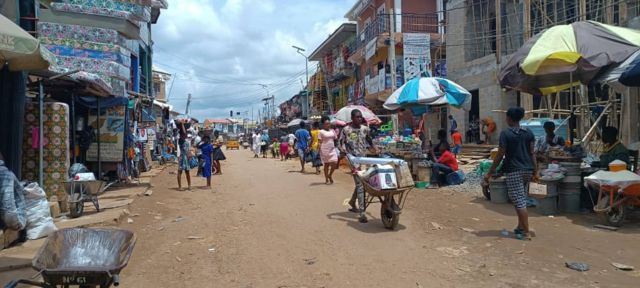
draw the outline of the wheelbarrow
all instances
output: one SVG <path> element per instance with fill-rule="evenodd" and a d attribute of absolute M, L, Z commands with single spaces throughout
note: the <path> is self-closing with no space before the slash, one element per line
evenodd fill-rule
<path fill-rule="evenodd" d="M 407 175 L 404 175 L 411 184 L 410 186 L 399 187 L 394 189 L 389 189 L 379 190 L 372 186 L 364 179 L 360 178 L 362 184 L 366 193 L 364 206 L 365 210 L 373 203 L 381 203 L 380 213 L 381 221 L 386 229 L 393 230 L 397 227 L 402 210 L 408 194 L 414 188 L 412 180 L 407 166 Z M 386 164 L 390 164 L 395 166 L 404 161 L 399 159 L 387 158 L 377 158 L 355 157 L 350 155 L 347 157 L 351 170 L 355 171 L 359 165 Z M 396 172 L 397 176 L 404 177 L 397 173 Z M 355 177 L 361 177 L 356 174 Z M 397 172 L 400 170 L 396 169 Z"/>
<path fill-rule="evenodd" d="M 69 205 L 70 215 L 73 219 L 82 216 L 84 209 L 84 202 L 92 202 L 97 212 L 100 212 L 98 197 L 101 194 L 114 183 L 107 184 L 106 182 L 98 180 L 90 180 L 88 181 L 70 181 L 64 182 L 67 195 L 67 201 Z"/>
<path fill-rule="evenodd" d="M 626 216 L 632 208 L 640 207 L 640 176 L 628 171 L 613 172 L 599 171 L 585 178 L 586 183 L 599 187 L 598 196 L 596 200 L 596 204 L 593 209 L 596 213 L 600 214 L 601 218 L 608 224 L 615 227 L 622 226 Z"/>
<path fill-rule="evenodd" d="M 76 286 L 83 287 L 98 287 L 103 288 L 120 285 L 119 273 L 127 264 L 134 248 L 136 240 L 135 233 L 125 230 L 111 229 L 69 228 L 56 231 L 48 237 L 32 261 L 32 267 L 42 276 L 43 282 L 22 279 L 13 281 L 7 284 L 4 288 L 14 288 L 21 284 L 47 288 Z"/>

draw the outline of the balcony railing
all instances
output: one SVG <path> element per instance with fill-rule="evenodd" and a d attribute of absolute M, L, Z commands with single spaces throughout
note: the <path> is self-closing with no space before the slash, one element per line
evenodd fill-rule
<path fill-rule="evenodd" d="M 396 14 L 397 19 L 401 19 L 401 31 L 397 31 L 395 32 L 410 33 L 439 33 L 438 13 L 422 14 L 412 14 L 404 13 L 402 14 Z M 390 32 L 390 24 L 393 14 L 378 14 L 372 22 L 361 31 L 358 34 L 353 49 L 349 49 L 354 52 L 362 48 L 373 39 L 381 34 Z"/>

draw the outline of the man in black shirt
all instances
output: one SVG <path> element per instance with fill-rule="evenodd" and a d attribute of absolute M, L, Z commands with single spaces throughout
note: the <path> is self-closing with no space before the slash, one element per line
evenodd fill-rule
<path fill-rule="evenodd" d="M 518 216 L 518 225 L 514 232 L 517 238 L 522 240 L 526 239 L 530 239 L 529 231 L 527 205 L 527 188 L 528 184 L 537 174 L 537 164 L 534 152 L 535 137 L 529 129 L 521 128 L 519 122 L 524 116 L 524 109 L 517 107 L 509 108 L 506 114 L 506 121 L 509 127 L 500 133 L 499 150 L 493 163 L 489 171 L 485 176 L 485 183 L 494 173 L 501 160 L 503 161 L 503 167 L 502 169 L 505 174 L 508 193 L 509 197 L 514 204 L 516 212 Z"/>

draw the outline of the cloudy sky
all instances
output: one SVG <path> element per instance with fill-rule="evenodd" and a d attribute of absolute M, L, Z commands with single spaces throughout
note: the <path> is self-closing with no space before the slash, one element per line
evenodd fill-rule
<path fill-rule="evenodd" d="M 192 94 L 191 114 L 198 119 L 229 117 L 229 111 L 244 112 L 251 118 L 252 107 L 257 119 L 257 110 L 264 106 L 260 101 L 268 93 L 259 84 L 266 84 L 270 93 L 276 97 L 276 104 L 285 101 L 302 89 L 301 80 L 304 80 L 304 58 L 296 53 L 292 45 L 305 48 L 308 55 L 342 23 L 346 21 L 343 17 L 356 0 L 169 0 L 169 9 L 163 10 L 158 22 L 153 28 L 154 48 L 154 65 L 175 75 L 168 101 L 180 112 L 184 113 L 188 93 Z M 316 68 L 316 63 L 309 62 L 310 75 Z"/>

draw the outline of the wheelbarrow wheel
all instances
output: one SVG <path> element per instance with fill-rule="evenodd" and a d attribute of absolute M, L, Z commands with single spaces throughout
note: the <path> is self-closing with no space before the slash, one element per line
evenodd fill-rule
<path fill-rule="evenodd" d="M 80 201 L 81 198 L 80 193 L 73 193 L 70 197 L 73 202 L 70 202 L 69 208 L 70 216 L 73 218 L 77 218 L 81 216 L 82 216 L 84 208 L 84 203 Z"/>
<path fill-rule="evenodd" d="M 394 197 L 390 197 L 391 199 L 387 201 L 391 201 L 391 202 L 388 208 L 385 204 L 381 205 L 381 219 L 385 228 L 392 230 L 396 228 L 399 222 L 399 208 L 395 201 Z"/>
<path fill-rule="evenodd" d="M 601 213 L 599 213 L 604 222 L 611 226 L 617 227 L 621 227 L 626 217 L 627 208 L 625 206 L 623 202 L 622 204 L 612 207 Z M 609 204 L 609 197 L 610 196 L 606 195 L 600 199 L 597 207 L 607 207 Z M 613 202 L 620 200 L 621 195 L 617 195 Z"/>

